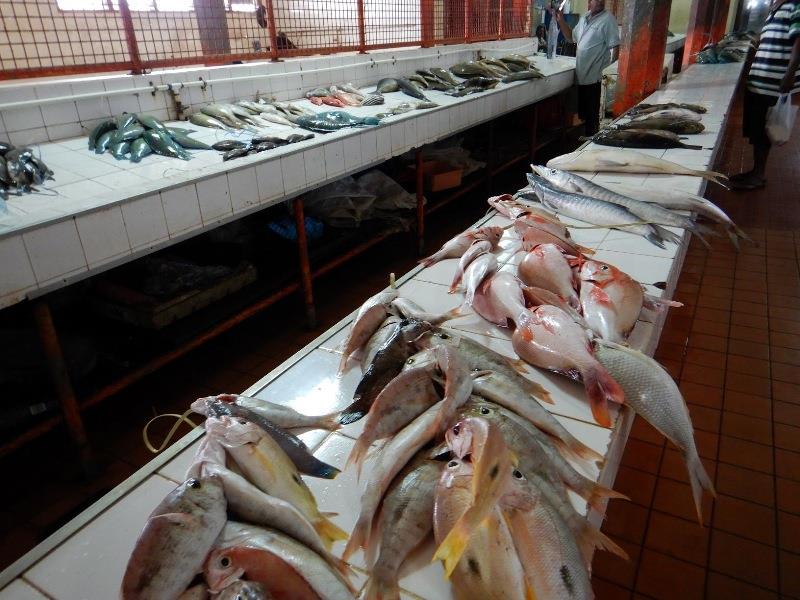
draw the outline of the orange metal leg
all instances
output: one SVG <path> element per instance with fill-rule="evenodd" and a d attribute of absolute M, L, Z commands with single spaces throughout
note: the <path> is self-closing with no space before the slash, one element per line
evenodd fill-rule
<path fill-rule="evenodd" d="M 301 277 L 301 283 L 306 311 L 307 324 L 310 329 L 316 328 L 316 315 L 313 294 L 313 286 L 311 269 L 308 251 L 307 238 L 305 226 L 304 210 L 304 206 L 302 198 L 296 198 L 293 202 L 293 207 L 297 233 L 297 240 Z"/>

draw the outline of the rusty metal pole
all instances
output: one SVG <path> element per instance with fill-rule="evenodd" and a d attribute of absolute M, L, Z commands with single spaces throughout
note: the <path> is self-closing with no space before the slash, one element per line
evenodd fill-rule
<path fill-rule="evenodd" d="M 294 213 L 297 235 L 298 256 L 300 265 L 301 283 L 306 311 L 307 326 L 310 330 L 316 327 L 316 314 L 313 293 L 313 286 L 310 262 L 308 251 L 307 236 L 305 227 L 304 208 L 304 204 L 302 198 L 297 198 L 292 201 Z"/>
<path fill-rule="evenodd" d="M 470 24 L 471 20 L 471 0 L 464 0 L 464 39 L 466 43 L 470 42 L 471 38 Z"/>
<path fill-rule="evenodd" d="M 421 39 L 421 47 L 430 47 L 434 45 L 435 30 L 434 23 L 434 0 L 420 0 L 420 7 Z"/>
<path fill-rule="evenodd" d="M 422 148 L 416 148 L 415 153 L 416 179 L 415 177 L 416 199 L 417 229 L 417 249 L 418 255 L 422 256 L 424 252 L 424 248 L 425 244 L 424 240 L 425 230 L 424 183 L 423 162 L 423 155 Z"/>
<path fill-rule="evenodd" d="M 505 5 L 504 0 L 499 0 L 499 7 L 498 30 L 498 40 L 504 40 L 504 22 L 505 14 L 504 16 L 505 9 Z"/>
<path fill-rule="evenodd" d="M 650 29 L 651 33 L 649 49 L 647 60 L 647 68 L 645 86 L 642 92 L 642 97 L 646 97 L 660 87 L 662 77 L 671 5 L 671 0 L 654 0 L 654 7 Z"/>
<path fill-rule="evenodd" d="M 730 0 L 717 0 L 715 4 L 713 17 L 712 19 L 710 41 L 717 42 L 725 35 L 727 28 L 727 24 L 730 7 Z"/>
<path fill-rule="evenodd" d="M 357 0 L 358 24 L 358 39 L 359 53 L 364 54 L 366 53 L 366 44 L 365 21 L 365 17 L 364 0 Z"/>
<path fill-rule="evenodd" d="M 33 304 L 33 313 L 39 335 L 46 358 L 47 364 L 70 436 L 79 453 L 83 469 L 88 475 L 93 469 L 93 462 L 88 439 L 75 394 L 71 383 L 67 366 L 53 320 L 49 305 L 46 300 L 40 299 Z"/>
<path fill-rule="evenodd" d="M 275 18 L 275 14 L 273 0 L 267 0 L 267 12 L 268 28 L 270 43 L 270 50 L 271 60 L 276 63 L 279 59 L 279 50 L 277 44 L 277 30 Z"/>
<path fill-rule="evenodd" d="M 696 61 L 696 55 L 709 40 L 714 0 L 693 0 L 690 10 L 690 14 L 687 29 L 687 35 L 684 46 L 683 65 L 683 69 Z"/>
<path fill-rule="evenodd" d="M 122 18 L 131 67 L 131 74 L 134 75 L 142 74 L 143 70 L 137 42 L 132 17 L 128 5 L 127 0 L 119 0 L 119 9 L 121 20 Z"/>
<path fill-rule="evenodd" d="M 650 47 L 652 17 L 656 0 L 639 0 L 635 2 L 625 2 L 618 70 L 617 86 L 613 112 L 619 116 L 643 98 L 643 92 L 646 87 L 648 62 L 647 57 L 642 57 L 643 51 L 649 51 Z"/>

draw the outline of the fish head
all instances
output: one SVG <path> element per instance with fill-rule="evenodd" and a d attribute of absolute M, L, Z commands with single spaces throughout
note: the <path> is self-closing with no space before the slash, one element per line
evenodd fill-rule
<path fill-rule="evenodd" d="M 592 260 L 586 260 L 580 268 L 579 276 L 582 281 L 595 283 L 602 286 L 613 281 L 617 281 L 622 279 L 624 275 L 621 271 L 612 265 L 600 261 Z"/>
<path fill-rule="evenodd" d="M 258 426 L 240 417 L 221 416 L 220 418 L 212 417 L 208 418 L 205 423 L 205 427 L 207 434 L 214 437 L 225 447 L 236 447 L 251 443 L 257 443 L 264 435 Z"/>
<path fill-rule="evenodd" d="M 499 408 L 496 404 L 487 401 L 478 396 L 472 396 L 469 401 L 465 406 L 461 414 L 465 417 L 478 417 L 492 421 L 500 417 L 501 414 Z M 474 379 L 482 381 L 491 381 L 492 374 L 482 374 Z"/>
<path fill-rule="evenodd" d="M 563 188 L 567 183 L 569 179 L 569 174 L 564 171 L 555 168 L 538 165 L 531 165 L 531 168 L 534 174 L 539 177 L 546 180 L 555 185 Z"/>
<path fill-rule="evenodd" d="M 225 503 L 225 499 L 221 480 L 216 475 L 205 475 L 200 477 L 191 477 L 175 489 L 165 501 L 171 511 L 203 515 Z"/>
<path fill-rule="evenodd" d="M 437 351 L 438 345 L 433 345 L 433 346 L 425 348 L 408 358 L 405 362 L 402 370 L 405 371 L 412 369 L 429 367 L 437 363 Z"/>
<path fill-rule="evenodd" d="M 431 330 L 432 326 L 429 322 L 416 319 L 404 319 L 400 325 L 403 337 L 407 342 L 412 343 L 416 341 L 422 335 Z"/>
<path fill-rule="evenodd" d="M 537 495 L 532 492 L 531 484 L 523 472 L 518 467 L 512 467 L 507 473 L 505 480 L 502 487 L 502 494 L 501 503 L 504 508 L 508 508 L 525 511 L 531 510 L 535 502 Z"/>
<path fill-rule="evenodd" d="M 264 586 L 258 582 L 239 580 L 226 587 L 216 598 L 216 600 L 267 600 L 273 597 L 268 592 Z"/>
<path fill-rule="evenodd" d="M 471 462 L 467 459 L 462 459 L 454 458 L 447 462 L 440 477 L 439 485 L 448 489 L 456 487 L 465 490 L 471 489 L 471 482 L 473 475 L 473 467 Z"/>
<path fill-rule="evenodd" d="M 485 226 L 476 231 L 475 235 L 475 239 L 484 239 L 489 241 L 494 247 L 500 240 L 504 232 L 504 228 L 500 226 Z"/>
<path fill-rule="evenodd" d="M 204 575 L 209 588 L 213 593 L 217 593 L 231 585 L 237 580 L 241 579 L 245 572 L 245 569 L 239 565 L 238 549 L 234 547 L 214 549 L 208 556 L 204 569 Z"/>

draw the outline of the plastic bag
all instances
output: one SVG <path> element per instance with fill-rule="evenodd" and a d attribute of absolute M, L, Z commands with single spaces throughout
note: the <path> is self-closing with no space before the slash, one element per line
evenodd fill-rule
<path fill-rule="evenodd" d="M 798 108 L 792 104 L 791 98 L 791 94 L 781 94 L 775 105 L 768 110 L 766 124 L 766 132 L 768 137 L 773 144 L 781 145 L 785 143 L 789 140 L 793 127 Z"/>

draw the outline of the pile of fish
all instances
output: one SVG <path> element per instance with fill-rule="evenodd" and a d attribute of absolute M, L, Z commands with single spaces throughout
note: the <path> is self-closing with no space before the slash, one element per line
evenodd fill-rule
<path fill-rule="evenodd" d="M 296 121 L 297 125 L 307 130 L 324 133 L 335 131 L 345 128 L 356 127 L 374 126 L 380 123 L 380 117 L 357 117 L 346 112 L 342 111 L 327 111 L 298 117 Z"/>
<path fill-rule="evenodd" d="M 6 200 L 10 191 L 19 196 L 36 190 L 33 186 L 42 184 L 47 180 L 54 180 L 53 173 L 42 160 L 35 156 L 32 148 L 17 148 L 6 142 L 0 142 L 0 199 Z"/>
<path fill-rule="evenodd" d="M 260 98 L 256 101 L 240 101 L 234 104 L 224 103 L 213 103 L 205 106 L 198 112 L 193 113 L 189 119 L 192 124 L 229 131 L 242 130 L 257 134 L 262 129 L 274 124 L 296 127 L 296 121 L 299 117 L 311 114 L 311 112 L 291 104 Z"/>
<path fill-rule="evenodd" d="M 211 149 L 208 145 L 189 136 L 196 131 L 190 129 L 169 127 L 154 117 L 143 114 L 124 113 L 118 117 L 101 122 L 91 132 L 88 139 L 88 148 L 98 154 L 108 151 L 117 159 L 121 160 L 127 157 L 132 162 L 140 162 L 144 157 L 153 153 L 189 161 L 191 155 L 186 149 Z"/>
<path fill-rule="evenodd" d="M 254 136 L 249 143 L 238 140 L 222 140 L 213 144 L 211 148 L 224 152 L 223 157 L 223 161 L 227 161 L 232 159 L 254 154 L 273 149 L 278 147 L 303 141 L 314 138 L 314 134 L 292 134 L 286 137 L 272 136 Z"/>
<path fill-rule="evenodd" d="M 315 105 L 327 105 L 342 108 L 348 106 L 364 106 L 382 104 L 384 103 L 384 98 L 380 93 L 364 94 L 352 84 L 348 83 L 337 86 L 324 87 L 316 88 L 306 93 L 306 97 Z"/>
<path fill-rule="evenodd" d="M 150 516 L 133 549 L 121 586 L 122 599 L 159 598 L 208 598 L 210 592 L 220 598 L 312 598 L 353 599 L 349 567 L 330 553 L 333 543 L 348 536 L 319 511 L 316 501 L 299 474 L 332 479 L 339 470 L 314 458 L 303 442 L 287 430 L 302 428 L 338 429 L 338 415 L 306 416 L 287 407 L 244 396 L 222 395 L 195 400 L 191 409 L 206 416 L 204 436 L 184 482 L 168 495 Z"/>
<path fill-rule="evenodd" d="M 626 115 L 630 117 L 628 121 L 616 124 L 615 128 L 607 128 L 588 138 L 584 138 L 601 145 L 628 148 L 648 148 L 663 149 L 676 148 L 701 149 L 703 146 L 687 144 L 681 140 L 687 139 L 679 135 L 702 133 L 705 128 L 701 122 L 701 115 L 706 110 L 703 106 L 666 104 L 664 105 L 647 105 L 643 108 L 634 107 Z"/>

